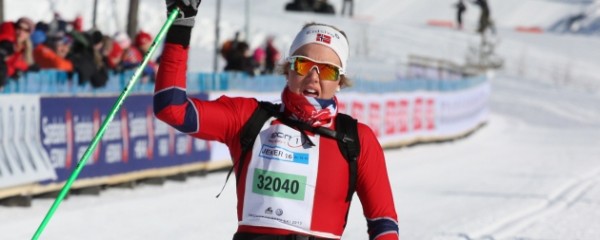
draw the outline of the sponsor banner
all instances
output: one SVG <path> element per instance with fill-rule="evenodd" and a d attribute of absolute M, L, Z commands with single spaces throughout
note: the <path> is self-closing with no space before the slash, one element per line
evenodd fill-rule
<path fill-rule="evenodd" d="M 443 136 L 454 135 L 458 133 L 463 133 L 484 122 L 487 121 L 489 110 L 488 104 L 491 91 L 489 82 L 485 82 L 472 88 L 454 92 L 447 92 L 439 94 L 438 99 L 439 112 L 436 116 L 440 127 L 437 131 L 438 135 Z"/>
<path fill-rule="evenodd" d="M 133 95 L 128 97 L 107 127 L 103 137 L 87 161 L 85 169 L 80 173 L 80 178 L 105 176 L 147 169 L 173 166 L 202 161 L 208 161 L 210 155 L 207 141 L 193 138 L 177 131 L 154 117 L 152 106 L 152 95 Z M 41 121 L 40 134 L 43 146 L 49 155 L 58 176 L 58 181 L 64 181 L 71 173 L 73 169 L 84 154 L 90 143 L 114 104 L 116 97 L 42 97 L 40 101 L 41 107 Z M 206 95 L 196 95 L 197 98 L 206 99 Z"/>
<path fill-rule="evenodd" d="M 437 92 L 420 91 L 395 93 L 369 94 L 351 92 L 338 94 L 338 99 L 341 107 L 340 111 L 351 115 L 371 128 L 382 145 L 392 145 L 420 140 L 450 138 L 470 131 L 487 120 L 488 109 L 488 100 L 490 93 L 490 86 L 488 81 L 471 88 L 459 91 Z"/>

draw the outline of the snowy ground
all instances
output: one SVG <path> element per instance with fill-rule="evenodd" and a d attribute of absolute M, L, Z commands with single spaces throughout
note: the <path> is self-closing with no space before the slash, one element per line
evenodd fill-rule
<path fill-rule="evenodd" d="M 452 142 L 419 146 L 385 151 L 399 218 L 401 238 L 406 240 L 437 239 L 480 239 L 489 235 L 496 239 L 596 240 L 600 238 L 600 142 L 600 97 L 507 77 L 500 77 L 493 82 L 494 93 L 491 100 L 492 114 L 488 124 L 468 138 Z M 225 178 L 225 173 L 215 173 L 203 178 L 191 178 L 185 183 L 171 181 L 162 186 L 140 186 L 134 190 L 112 189 L 102 192 L 100 197 L 90 196 L 73 196 L 63 203 L 42 235 L 43 239 L 229 239 L 236 229 L 234 188 L 231 182 L 219 199 L 215 199 Z M 12 208 L 0 207 L 0 239 L 26 239 L 32 236 L 53 201 L 35 199 L 31 208 Z M 366 225 L 359 202 L 355 199 L 343 239 L 366 239 Z"/>
<path fill-rule="evenodd" d="M 467 138 L 452 142 L 385 151 L 399 218 L 401 238 L 407 240 L 440 239 L 485 239 L 488 235 L 496 239 L 559 240 L 600 240 L 600 99 L 600 38 L 595 37 L 549 34 L 534 35 L 514 32 L 513 28 L 518 25 L 550 26 L 554 21 L 577 10 L 579 6 L 568 5 L 570 1 L 512 0 L 491 0 L 492 10 L 499 27 L 498 53 L 506 59 L 506 69 L 493 80 L 490 121 L 486 126 Z M 63 202 L 43 234 L 41 239 L 230 239 L 236 227 L 234 186 L 231 182 L 219 200 L 214 198 L 222 186 L 226 174 L 216 173 L 203 178 L 191 178 L 186 183 L 168 182 L 163 186 L 140 186 L 134 190 L 112 189 L 102 192 L 101 196 L 74 196 Z M 408 54 L 414 53 L 459 61 L 464 59 L 466 49 L 479 40 L 470 32 L 478 12 L 474 7 L 469 9 L 467 32 L 425 26 L 426 19 L 454 19 L 450 0 L 357 0 L 360 9 L 361 20 L 352 20 L 329 17 L 282 13 L 281 0 L 260 0 L 253 5 L 256 16 L 251 20 L 255 46 L 261 42 L 258 37 L 276 33 L 282 46 L 303 23 L 312 20 L 331 22 L 348 30 L 353 46 L 353 70 L 355 74 L 395 74 L 396 69 L 387 69 L 401 64 Z M 27 239 L 32 236 L 53 201 L 36 199 L 31 208 L 0 208 L 0 239 Z M 204 2 L 194 34 L 197 49 L 189 68 L 212 69 L 212 52 L 214 0 Z M 243 27 L 243 0 L 224 1 L 223 39 Z M 344 239 L 366 239 L 366 225 L 358 202 L 354 201 Z M 26 14 L 48 18 L 47 9 L 27 9 L 34 0 L 5 2 L 8 19 Z M 90 0 L 40 1 L 40 7 L 51 2 L 71 4 L 61 7 L 67 17 L 81 11 L 88 15 Z M 162 6 L 144 5 L 144 24 L 160 24 L 165 16 L 155 14 Z M 110 16 L 110 9 L 104 5 L 102 17 Z"/>

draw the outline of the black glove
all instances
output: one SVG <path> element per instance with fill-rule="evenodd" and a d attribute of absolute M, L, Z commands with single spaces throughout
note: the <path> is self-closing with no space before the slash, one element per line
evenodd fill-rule
<path fill-rule="evenodd" d="M 195 23 L 195 17 L 197 13 L 201 0 L 165 0 L 167 8 L 167 15 L 174 9 L 178 8 L 181 11 L 173 23 L 173 25 L 176 25 L 189 27 L 193 27 Z"/>

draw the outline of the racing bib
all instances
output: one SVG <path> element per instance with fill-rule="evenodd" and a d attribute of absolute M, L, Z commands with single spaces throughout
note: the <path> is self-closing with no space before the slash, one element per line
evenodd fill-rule
<path fill-rule="evenodd" d="M 299 131 L 282 124 L 270 125 L 271 121 L 267 121 L 257 138 L 253 147 L 251 159 L 248 166 L 246 180 L 243 213 L 240 225 L 262 226 L 288 230 L 305 233 L 316 234 L 310 231 L 319 157 L 319 135 L 308 136 L 315 146 L 311 146 L 308 140 Z"/>

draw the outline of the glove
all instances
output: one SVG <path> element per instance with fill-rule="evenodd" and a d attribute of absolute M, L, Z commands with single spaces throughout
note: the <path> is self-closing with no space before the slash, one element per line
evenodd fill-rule
<path fill-rule="evenodd" d="M 180 9 L 179 13 L 177 17 L 173 23 L 173 25 L 185 26 L 190 28 L 194 26 L 195 22 L 195 17 L 197 13 L 201 0 L 166 0 L 167 11 L 167 15 L 174 9 Z"/>

